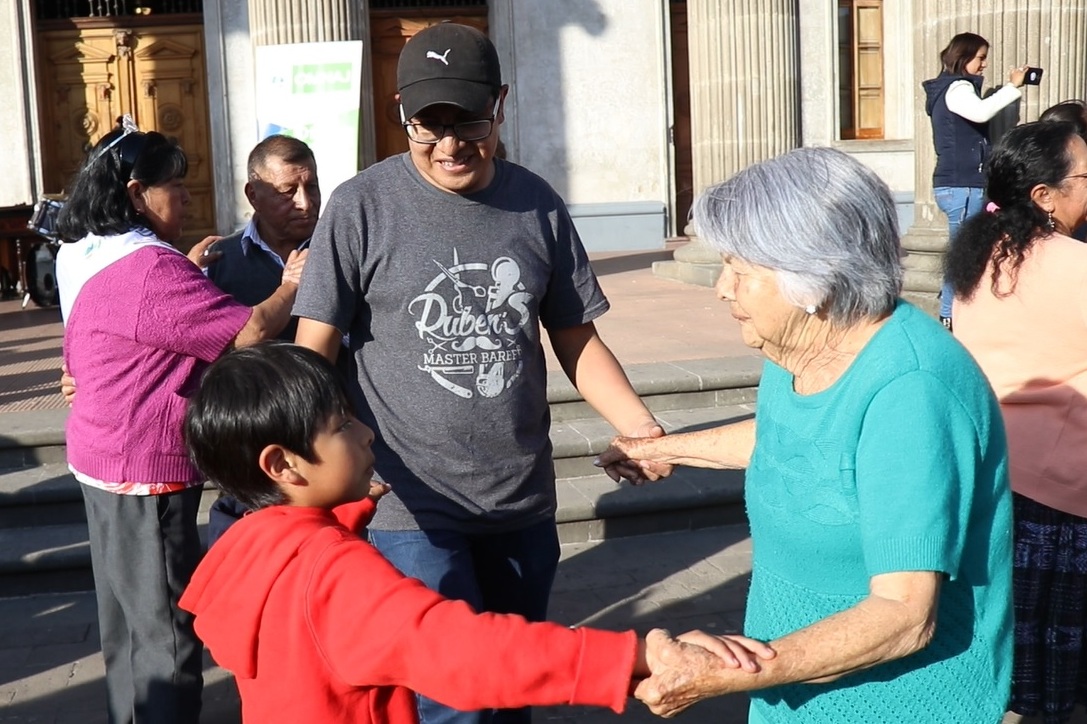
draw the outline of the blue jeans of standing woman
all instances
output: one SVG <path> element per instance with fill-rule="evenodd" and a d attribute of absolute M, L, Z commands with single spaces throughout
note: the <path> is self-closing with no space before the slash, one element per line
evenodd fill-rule
<path fill-rule="evenodd" d="M 949 244 L 953 242 L 963 222 L 972 216 L 983 211 L 985 202 L 983 189 L 970 187 L 935 187 L 934 191 L 935 203 L 948 218 L 949 236 Z M 952 315 L 953 290 L 945 275 L 940 294 L 940 317 L 950 319 Z"/>
<path fill-rule="evenodd" d="M 520 614 L 530 621 L 544 621 L 547 611 L 547 603 L 556 572 L 560 552 L 555 520 L 549 519 L 523 529 L 502 533 L 474 535 L 445 530 L 369 531 L 370 541 L 396 568 L 406 575 L 420 580 L 430 588 L 448 598 L 466 601 L 477 611 Z M 419 695 L 419 718 L 421 724 L 526 724 L 530 723 L 530 709 L 487 710 L 476 712 L 460 712 Z M 501 659 L 501 652 L 495 652 L 496 661 Z M 532 657 L 532 651 L 518 654 Z"/>

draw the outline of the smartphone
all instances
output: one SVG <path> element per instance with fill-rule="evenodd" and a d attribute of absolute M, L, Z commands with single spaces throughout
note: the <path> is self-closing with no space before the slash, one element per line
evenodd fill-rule
<path fill-rule="evenodd" d="M 1042 68 L 1032 67 L 1028 67 L 1025 74 L 1024 84 L 1039 85 L 1044 71 Z"/>

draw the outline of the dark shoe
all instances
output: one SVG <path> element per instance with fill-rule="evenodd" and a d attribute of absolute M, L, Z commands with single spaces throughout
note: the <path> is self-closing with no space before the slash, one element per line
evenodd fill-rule
<path fill-rule="evenodd" d="M 940 316 L 939 320 L 944 327 L 949 331 L 952 331 L 952 321 L 950 317 L 946 317 Z"/>

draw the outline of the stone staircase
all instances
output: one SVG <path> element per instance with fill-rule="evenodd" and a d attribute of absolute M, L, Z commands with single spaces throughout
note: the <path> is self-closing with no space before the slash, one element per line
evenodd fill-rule
<path fill-rule="evenodd" d="M 549 377 L 548 394 L 553 417 L 552 430 L 559 508 L 557 514 L 561 542 L 587 541 L 621 536 L 722 525 L 744 521 L 741 472 L 680 469 L 666 482 L 636 488 L 616 485 L 592 464 L 593 457 L 605 448 L 615 432 L 591 410 L 560 372 Z M 88 590 L 93 587 L 85 517 L 79 486 L 65 467 L 64 410 L 0 414 L 0 597 L 61 590 Z M 628 366 L 627 374 L 643 399 L 669 432 L 698 429 L 751 415 L 762 360 L 753 356 Z M 217 492 L 209 485 L 204 493 L 200 521 L 202 527 Z"/>

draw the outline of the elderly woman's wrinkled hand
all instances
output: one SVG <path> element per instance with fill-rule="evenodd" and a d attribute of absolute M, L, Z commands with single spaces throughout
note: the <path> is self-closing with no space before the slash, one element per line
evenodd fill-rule
<path fill-rule="evenodd" d="M 605 451 L 594 460 L 594 465 L 603 469 L 608 476 L 615 482 L 626 480 L 635 485 L 659 480 L 670 475 L 674 469 L 672 465 L 652 460 L 646 453 L 644 446 L 645 440 L 658 438 L 664 435 L 663 429 L 657 424 L 654 429 L 646 431 L 646 435 L 634 437 L 616 437 Z"/>
<path fill-rule="evenodd" d="M 308 253 L 308 249 L 300 251 L 296 250 L 291 252 L 285 264 L 282 276 L 281 284 L 291 283 L 297 286 L 300 282 L 301 276 Z"/>
<path fill-rule="evenodd" d="M 195 264 L 202 269 L 207 267 L 219 260 L 222 256 L 222 252 L 212 249 L 213 245 L 224 237 L 212 235 L 207 237 L 193 245 L 186 256 Z"/>
<path fill-rule="evenodd" d="M 734 634 L 717 636 L 697 629 L 677 636 L 677 641 L 702 647 L 718 656 L 730 668 L 740 668 L 750 673 L 756 673 L 761 670 L 759 660 L 768 660 L 776 657 L 776 651 L 765 642 Z"/>
<path fill-rule="evenodd" d="M 673 639 L 667 631 L 655 628 L 646 635 L 646 659 L 652 676 L 641 681 L 633 694 L 654 713 L 667 718 L 675 716 L 693 704 L 703 699 L 745 689 L 744 685 L 736 683 L 737 668 L 752 672 L 758 670 L 757 658 L 768 659 L 773 657 L 774 651 L 761 642 L 737 636 L 717 637 L 697 631 L 682 635 L 679 639 Z"/>

